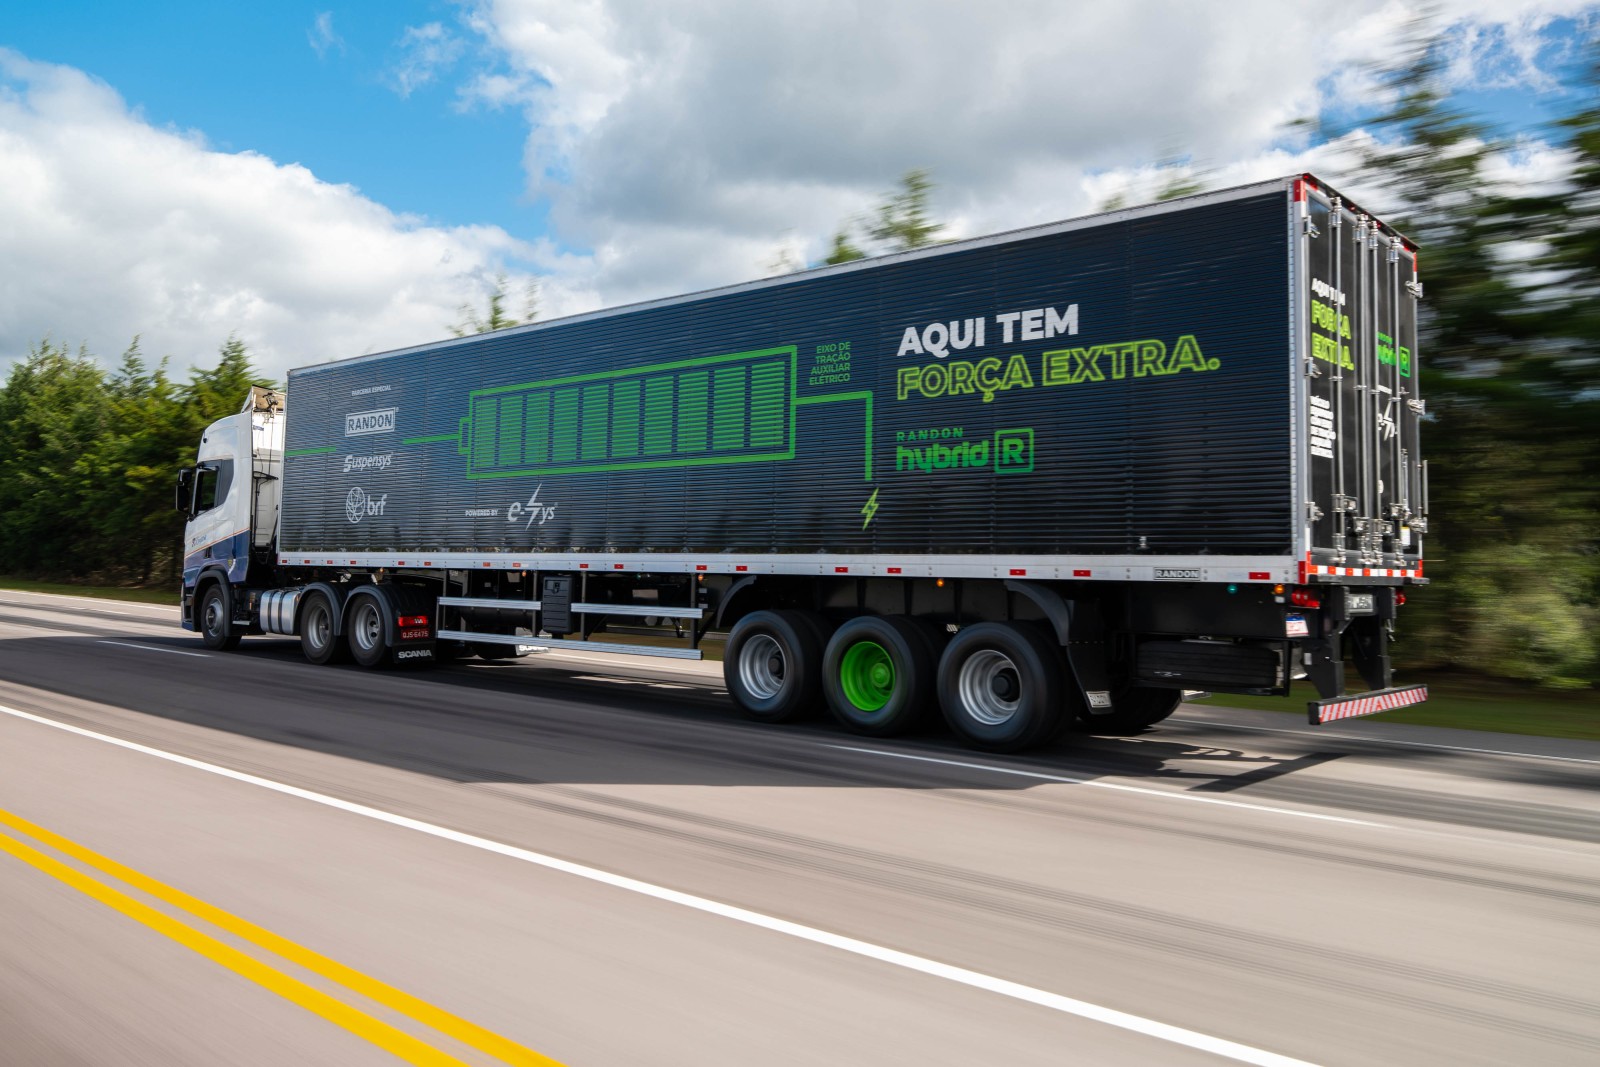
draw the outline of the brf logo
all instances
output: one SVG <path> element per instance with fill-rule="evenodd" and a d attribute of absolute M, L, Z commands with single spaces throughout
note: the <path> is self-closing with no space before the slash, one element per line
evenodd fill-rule
<path fill-rule="evenodd" d="M 371 496 L 358 486 L 349 490 L 345 502 L 347 518 L 353 524 L 359 522 L 363 516 L 380 516 L 384 513 L 388 494 L 380 496 Z"/>

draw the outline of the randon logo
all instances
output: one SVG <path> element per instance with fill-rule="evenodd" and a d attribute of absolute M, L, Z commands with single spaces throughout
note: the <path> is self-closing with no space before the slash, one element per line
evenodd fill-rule
<path fill-rule="evenodd" d="M 392 407 L 347 414 L 345 436 L 354 436 L 390 433 L 395 429 L 397 408 Z"/>

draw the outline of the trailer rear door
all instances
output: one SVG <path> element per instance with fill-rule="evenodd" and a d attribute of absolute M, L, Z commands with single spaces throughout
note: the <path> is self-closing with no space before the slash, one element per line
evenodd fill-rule
<path fill-rule="evenodd" d="M 1404 238 L 1331 191 L 1304 179 L 1294 184 L 1301 236 L 1300 300 L 1306 312 L 1301 328 L 1304 379 L 1302 431 L 1309 573 L 1346 578 L 1421 577 L 1422 534 L 1426 529 L 1426 467 L 1420 456 L 1419 439 L 1425 408 L 1418 389 L 1417 310 L 1420 294 L 1416 251 Z"/>

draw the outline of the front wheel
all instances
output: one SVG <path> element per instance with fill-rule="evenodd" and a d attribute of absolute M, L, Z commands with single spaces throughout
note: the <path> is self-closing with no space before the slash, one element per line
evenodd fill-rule
<path fill-rule="evenodd" d="M 1063 662 L 1059 650 L 1029 625 L 1009 622 L 983 622 L 961 629 L 946 649 L 940 663 L 938 687 L 940 705 L 949 726 L 969 746 L 996 752 L 1015 752 L 1046 742 L 1059 728 L 1062 720 Z"/>
<path fill-rule="evenodd" d="M 199 627 L 205 648 L 222 651 L 234 649 L 240 643 L 241 635 L 235 631 L 231 616 L 230 599 L 227 592 L 219 582 L 211 582 L 202 595 L 198 611 Z"/>
<path fill-rule="evenodd" d="M 741 619 L 730 633 L 724 656 L 724 678 L 729 695 L 745 716 L 760 722 L 778 723 L 794 720 L 815 706 L 819 694 L 824 626 L 805 612 L 792 610 L 760 610 Z"/>

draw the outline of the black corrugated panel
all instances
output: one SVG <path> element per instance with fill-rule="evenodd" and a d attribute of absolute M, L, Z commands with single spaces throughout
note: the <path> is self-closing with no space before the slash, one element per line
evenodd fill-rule
<path fill-rule="evenodd" d="M 282 542 L 286 551 L 533 551 L 1032 554 L 1036 553 L 1289 554 L 1291 534 L 1287 195 L 1275 193 L 748 290 L 291 372 Z M 901 350 L 908 328 L 937 341 L 937 324 L 968 343 L 939 354 Z"/>

